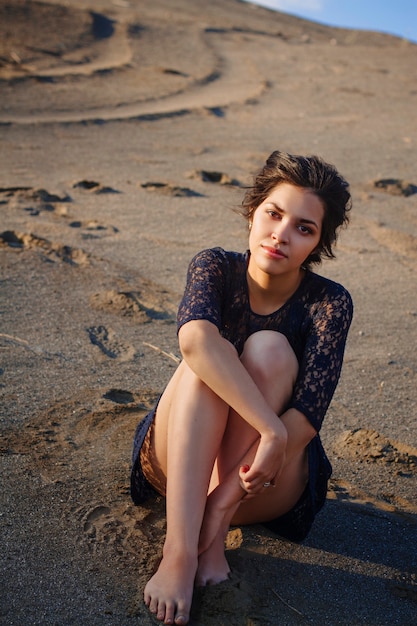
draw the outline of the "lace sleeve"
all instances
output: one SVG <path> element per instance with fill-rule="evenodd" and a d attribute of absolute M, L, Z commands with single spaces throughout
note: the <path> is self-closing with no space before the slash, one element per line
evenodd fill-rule
<path fill-rule="evenodd" d="M 328 297 L 319 304 L 313 314 L 300 367 L 299 373 L 290 407 L 298 409 L 307 417 L 317 431 L 319 431 L 324 417 L 335 391 L 340 375 L 347 336 L 353 313 L 352 301 L 348 292 L 342 288 L 338 296 Z"/>
<path fill-rule="evenodd" d="M 224 287 L 227 274 L 226 268 L 227 260 L 223 250 L 218 248 L 201 251 L 192 260 L 188 269 L 185 291 L 179 307 L 177 319 L 177 332 L 187 322 L 191 320 L 208 320 L 221 329 L 221 316 Z"/>

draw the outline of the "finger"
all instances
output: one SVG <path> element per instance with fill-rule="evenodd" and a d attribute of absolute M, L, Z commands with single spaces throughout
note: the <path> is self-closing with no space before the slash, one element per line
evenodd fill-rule
<path fill-rule="evenodd" d="M 266 490 L 265 486 L 264 485 L 264 480 L 259 481 L 258 479 L 255 484 L 255 482 L 253 482 L 245 481 L 242 485 L 243 489 L 245 490 L 247 494 L 252 495 L 258 495 Z"/>

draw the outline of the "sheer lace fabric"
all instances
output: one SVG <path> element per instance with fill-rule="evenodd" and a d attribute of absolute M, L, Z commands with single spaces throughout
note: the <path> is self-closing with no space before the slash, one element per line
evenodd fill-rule
<path fill-rule="evenodd" d="M 250 307 L 246 275 L 249 253 L 228 252 L 219 247 L 202 251 L 194 257 L 189 266 L 185 291 L 178 312 L 178 331 L 187 321 L 203 319 L 215 324 L 222 336 L 231 342 L 240 354 L 246 340 L 251 334 L 261 330 L 274 330 L 285 335 L 296 355 L 299 363 L 299 373 L 291 400 L 288 408 L 296 408 L 304 414 L 318 432 L 334 393 L 340 376 L 346 340 L 352 317 L 353 307 L 349 293 L 341 285 L 307 270 L 298 289 L 282 307 L 270 315 L 260 315 L 253 312 Z"/>

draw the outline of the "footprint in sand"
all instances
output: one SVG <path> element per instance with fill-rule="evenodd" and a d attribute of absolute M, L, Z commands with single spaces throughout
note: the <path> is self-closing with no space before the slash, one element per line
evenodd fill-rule
<path fill-rule="evenodd" d="M 26 211 L 30 216 L 37 216 L 42 212 L 49 212 L 61 216 L 66 216 L 68 210 L 66 205 L 73 200 L 66 194 L 59 195 L 48 191 L 44 189 L 25 187 L 6 187 L 0 189 L 0 196 L 3 204 L 7 204 L 10 209 L 18 209 Z"/>
<path fill-rule="evenodd" d="M 98 347 L 102 354 L 109 358 L 121 360 L 121 362 L 130 361 L 134 359 L 136 353 L 134 347 L 124 343 L 117 338 L 115 332 L 110 328 L 100 325 L 98 326 L 94 326 L 86 329 L 90 340 L 93 345 Z"/>
<path fill-rule="evenodd" d="M 146 182 L 139 185 L 148 191 L 155 192 L 176 197 L 202 197 L 205 195 L 188 188 L 176 186 L 169 183 L 159 182 Z M 236 179 L 234 179 L 227 174 L 219 171 L 195 170 L 186 174 L 188 178 L 198 180 L 202 182 L 222 185 L 235 186 L 240 186 L 240 182 Z"/>
<path fill-rule="evenodd" d="M 128 490 L 129 467 L 131 455 L 133 435 L 137 424 L 149 411 L 155 403 L 160 391 L 151 389 L 137 389 L 133 391 L 116 389 L 96 390 L 80 388 L 74 399 L 55 402 L 47 411 L 43 411 L 31 419 L 23 430 L 17 427 L 1 435 L 0 448 L 8 453 L 15 454 L 26 454 L 30 451 L 32 468 L 40 468 L 43 474 L 48 475 L 50 479 L 71 484 L 88 484 L 91 491 L 101 492 L 97 499 L 101 499 L 111 485 L 112 496 L 125 498 Z M 101 482 L 97 482 L 99 474 Z"/>
<path fill-rule="evenodd" d="M 112 235 L 118 233 L 119 229 L 112 225 L 106 225 L 96 220 L 91 220 L 85 221 L 75 220 L 67 224 L 72 228 L 76 228 L 82 231 L 81 235 L 82 239 L 97 239 L 107 235 Z"/>
<path fill-rule="evenodd" d="M 15 452 L 30 449 L 36 459 L 41 457 L 46 468 L 46 458 L 50 459 L 51 471 L 57 474 L 56 461 L 73 460 L 81 454 L 83 466 L 75 469 L 76 474 L 83 475 L 94 467 L 94 476 L 98 470 L 101 473 L 110 468 L 111 463 L 120 465 L 120 459 L 127 454 L 126 458 L 130 458 L 133 433 L 137 424 L 152 407 L 159 395 L 160 390 L 140 389 L 133 391 L 112 388 L 104 390 L 81 390 L 74 399 L 56 402 L 46 411 L 42 412 L 31 420 L 24 430 L 11 431 L 8 436 L 8 447 Z M 85 465 L 86 458 L 90 463 Z M 120 452 L 123 447 L 126 452 Z"/>
<path fill-rule="evenodd" d="M 121 291 L 111 290 L 94 294 L 90 299 L 90 303 L 92 307 L 98 310 L 108 311 L 117 315 L 121 315 L 129 318 L 138 323 L 146 323 L 156 320 L 175 321 L 176 308 L 169 294 L 164 290 L 158 289 L 158 287 L 144 282 L 144 288 L 139 291 L 119 292 Z"/>
<path fill-rule="evenodd" d="M 407 181 L 401 179 L 391 178 L 386 178 L 373 181 L 372 186 L 377 189 L 388 193 L 392 195 L 408 197 L 417 193 L 417 185 Z"/>
<path fill-rule="evenodd" d="M 163 506 L 159 505 L 160 509 L 158 514 L 155 509 L 159 508 L 154 502 L 152 510 L 142 507 L 135 507 L 129 503 L 122 503 L 110 506 L 103 504 L 98 504 L 92 507 L 82 507 L 75 512 L 80 520 L 85 538 L 91 551 L 96 552 L 111 545 L 118 554 L 126 556 L 130 554 L 139 555 L 144 552 L 144 542 L 158 542 L 162 539 L 165 529 L 165 521 L 163 513 Z"/>
<path fill-rule="evenodd" d="M 140 187 L 147 191 L 154 192 L 164 195 L 175 197 L 202 197 L 203 194 L 197 192 L 189 188 L 176 186 L 169 183 L 157 182 L 146 182 L 140 184 Z"/>
<path fill-rule="evenodd" d="M 72 198 L 67 194 L 60 195 L 41 189 L 26 187 L 6 187 L 0 189 L 0 204 L 6 204 L 9 209 L 25 210 L 29 215 L 34 217 L 38 216 L 43 212 L 47 212 L 61 218 L 69 218 L 68 209 L 68 203 L 72 202 Z M 106 235 L 112 235 L 119 232 L 118 228 L 112 225 L 107 225 L 97 220 L 73 220 L 67 224 L 72 228 L 78 228 L 82 231 L 81 235 L 82 239 L 101 238 Z M 109 187 L 107 187 L 95 182 L 83 181 L 74 185 L 74 187 L 80 187 L 90 189 L 95 193 L 119 193 Z"/>
<path fill-rule="evenodd" d="M 88 253 L 81 249 L 62 244 L 56 243 L 29 233 L 21 233 L 14 231 L 3 231 L 0 235 L 0 245 L 6 245 L 12 248 L 16 248 L 24 250 L 35 250 L 41 252 L 45 259 L 51 262 L 58 260 L 74 266 L 88 265 L 90 257 Z"/>
<path fill-rule="evenodd" d="M 98 182 L 89 180 L 81 180 L 72 184 L 72 187 L 76 189 L 80 189 L 96 194 L 117 193 L 121 193 L 112 187 L 106 186 Z"/>
<path fill-rule="evenodd" d="M 71 198 L 68 194 L 60 195 L 53 193 L 41 188 L 23 187 L 4 187 L 0 189 L 0 193 L 7 197 L 25 201 L 30 200 L 49 203 L 64 202 L 71 202 Z"/>
<path fill-rule="evenodd" d="M 106 506 L 99 505 L 94 508 L 86 515 L 83 528 L 84 532 L 91 535 L 94 534 L 91 532 L 95 530 L 95 522 L 101 518 L 105 518 L 109 516 L 111 512 L 110 508 Z"/>
<path fill-rule="evenodd" d="M 159 549 L 165 530 L 165 506 L 163 498 L 155 497 L 148 506 L 135 507 L 129 498 L 129 474 L 133 435 L 137 424 L 155 403 L 160 390 L 138 389 L 134 391 L 115 389 L 99 390 L 83 389 L 81 385 L 75 399 L 56 402 L 47 410 L 33 417 L 23 429 L 17 427 L 1 437 L 0 448 L 4 454 L 30 454 L 31 472 L 40 472 L 45 484 L 56 483 L 65 493 L 61 508 L 62 515 L 76 521 L 79 530 L 78 539 L 93 553 L 101 553 L 111 559 L 111 551 L 116 552 L 119 558 L 137 564 L 146 580 L 159 557 Z"/>
<path fill-rule="evenodd" d="M 227 174 L 222 172 L 216 171 L 198 170 L 194 170 L 185 175 L 190 178 L 201 180 L 203 182 L 213 183 L 223 185 L 237 186 L 241 186 L 240 181 L 231 177 Z"/>
<path fill-rule="evenodd" d="M 103 393 L 103 398 L 107 399 L 117 404 L 124 404 L 124 405 L 133 403 L 135 400 L 134 394 L 129 391 L 120 389 L 109 389 L 104 395 Z"/>

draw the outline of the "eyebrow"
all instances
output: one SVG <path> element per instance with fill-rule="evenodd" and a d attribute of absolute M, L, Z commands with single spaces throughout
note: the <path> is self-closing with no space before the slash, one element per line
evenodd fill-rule
<path fill-rule="evenodd" d="M 304 218 L 302 218 L 301 217 L 300 222 L 304 224 L 309 224 L 314 225 L 317 229 L 319 228 L 316 222 L 315 221 Z"/>

